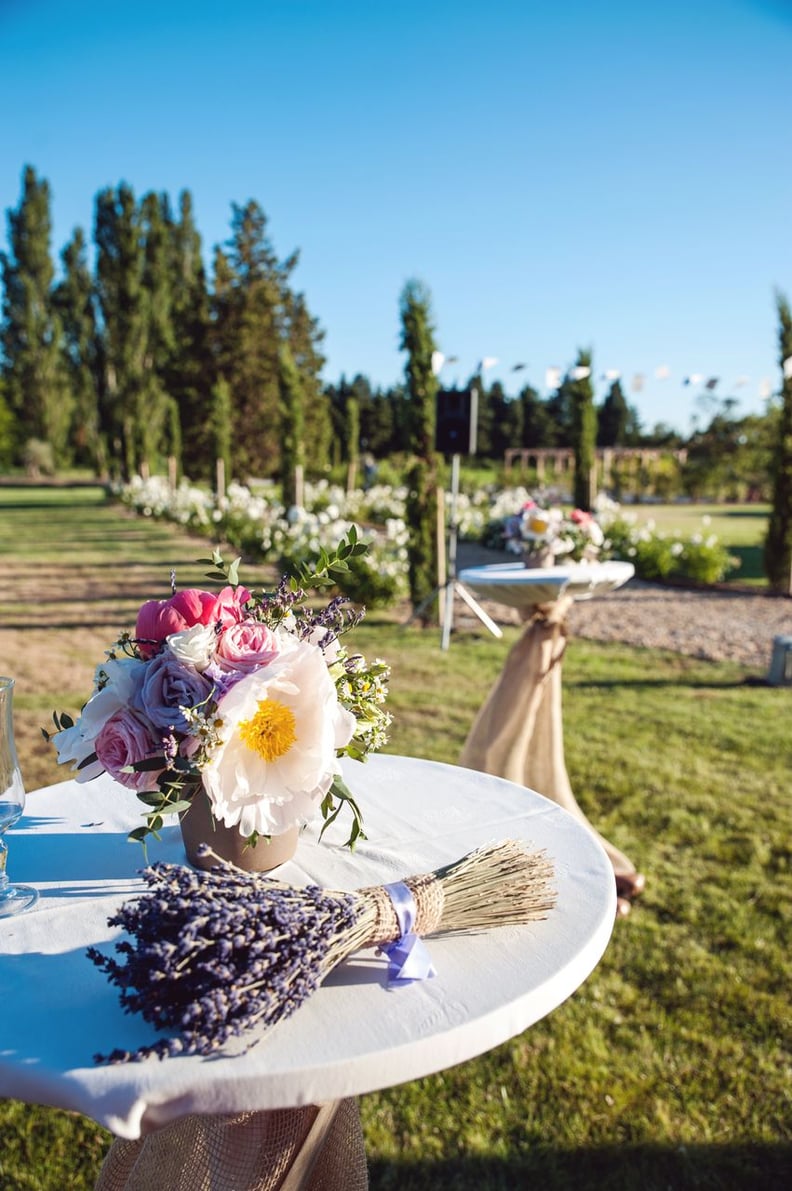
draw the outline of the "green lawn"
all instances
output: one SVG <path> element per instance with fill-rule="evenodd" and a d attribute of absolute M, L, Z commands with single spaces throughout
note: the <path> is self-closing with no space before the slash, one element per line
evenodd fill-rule
<path fill-rule="evenodd" d="M 603 833 L 631 855 L 647 875 L 647 891 L 629 919 L 618 923 L 603 959 L 579 991 L 544 1021 L 481 1058 L 420 1081 L 361 1098 L 372 1191 L 506 1191 L 526 1187 L 664 1191 L 673 1189 L 781 1186 L 792 1168 L 792 1116 L 789 1097 L 792 882 L 790 878 L 790 691 L 759 686 L 741 668 L 614 644 L 572 641 L 565 664 L 564 700 L 568 769 L 582 807 Z M 26 717 L 36 717 L 85 687 L 97 659 L 95 640 L 59 604 L 75 576 L 126 578 L 131 590 L 113 594 L 114 615 L 130 617 L 145 581 L 156 582 L 163 567 L 186 564 L 206 549 L 169 526 L 130 517 L 77 491 L 42 501 L 13 502 L 4 490 L 0 494 L 0 553 L 41 587 L 38 604 L 29 601 L 30 632 L 8 626 L 26 623 L 12 591 L 4 589 L 0 604 L 0 670 L 23 661 L 27 640 L 45 640 L 53 663 L 28 679 Z M 392 661 L 393 751 L 455 762 L 476 710 L 516 636 L 512 628 L 500 642 L 483 632 L 459 632 L 444 654 L 437 632 L 402 627 L 395 615 L 372 613 L 356 633 L 361 650 Z M 0 1106 L 0 1187 L 5 1191 L 81 1191 L 91 1187 L 109 1135 L 82 1117 L 8 1101 Z M 26 774 L 40 774 L 41 748 L 30 734 L 22 759 Z M 62 657 L 74 658 L 80 681 L 51 685 Z M 86 610 L 96 618 L 103 607 L 99 594 Z M 59 560 L 68 568 L 51 584 Z"/>

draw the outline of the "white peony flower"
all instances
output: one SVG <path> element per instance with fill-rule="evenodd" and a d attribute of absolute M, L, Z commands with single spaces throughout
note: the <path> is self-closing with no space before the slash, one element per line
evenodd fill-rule
<path fill-rule="evenodd" d="M 300 642 L 295 650 L 241 679 L 219 702 L 218 714 L 222 721 L 218 745 L 213 748 L 202 776 L 215 818 L 229 826 L 237 825 L 245 838 L 255 831 L 265 835 L 278 834 L 311 818 L 339 772 L 337 750 L 349 744 L 355 728 L 355 717 L 338 703 L 337 691 L 320 648 L 308 642 Z"/>
<path fill-rule="evenodd" d="M 197 624 L 189 628 L 169 635 L 166 639 L 167 646 L 171 653 L 181 662 L 189 664 L 202 673 L 213 659 L 217 642 L 217 636 L 214 625 L 207 625 Z"/>

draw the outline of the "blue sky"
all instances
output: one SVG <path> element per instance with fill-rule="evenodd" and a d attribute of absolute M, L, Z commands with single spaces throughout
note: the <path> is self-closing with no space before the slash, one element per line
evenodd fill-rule
<path fill-rule="evenodd" d="M 764 409 L 763 384 L 780 385 L 774 289 L 792 295 L 792 4 L 781 0 L 547 1 L 521 0 L 236 0 L 233 5 L 192 1 L 0 0 L 0 207 L 18 205 L 22 167 L 29 162 L 53 187 L 53 254 L 59 253 L 76 224 L 91 232 L 95 192 L 125 180 L 137 192 L 191 190 L 206 253 L 228 237 L 232 203 L 256 199 L 268 216 L 270 237 L 279 256 L 301 250 L 295 280 L 325 331 L 326 380 L 360 371 L 382 386 L 402 379 L 397 299 L 406 279 L 419 276 L 431 290 L 438 347 L 460 362 L 443 370 L 443 381 L 465 380 L 483 356 L 499 360 L 486 374 L 513 394 L 527 380 L 544 393 L 547 367 L 570 367 L 580 346 L 593 348 L 598 398 L 606 392 L 605 370 L 618 370 L 646 428 L 662 420 L 686 431 L 710 413 L 701 384 L 683 385 L 685 376 L 719 377 L 716 396 L 735 396 L 742 414 Z"/>

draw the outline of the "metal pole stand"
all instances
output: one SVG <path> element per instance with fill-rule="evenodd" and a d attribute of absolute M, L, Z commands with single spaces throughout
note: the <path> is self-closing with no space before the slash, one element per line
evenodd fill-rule
<path fill-rule="evenodd" d="M 457 508 L 459 489 L 460 455 L 455 453 L 452 457 L 452 473 L 450 523 L 448 553 L 447 580 L 443 586 L 445 593 L 445 609 L 442 628 L 441 647 L 444 651 L 449 648 L 453 620 L 454 598 L 455 594 L 459 596 L 495 637 L 501 638 L 503 633 L 456 576 L 457 539 L 458 535 Z M 443 589 L 438 587 L 437 592 Z"/>

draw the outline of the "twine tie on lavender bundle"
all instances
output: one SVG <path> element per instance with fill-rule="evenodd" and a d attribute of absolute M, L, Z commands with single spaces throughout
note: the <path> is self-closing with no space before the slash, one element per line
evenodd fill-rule
<path fill-rule="evenodd" d="M 430 934 L 439 928 L 444 904 L 444 896 L 439 881 L 432 880 L 421 884 L 422 892 L 420 933 L 418 929 L 419 909 L 409 882 L 397 882 L 381 887 L 391 903 L 401 933 L 395 941 L 381 946 L 379 950 L 389 958 L 388 976 L 390 983 L 397 984 L 423 980 L 436 975 L 436 971 L 427 948 L 420 934 Z"/>

